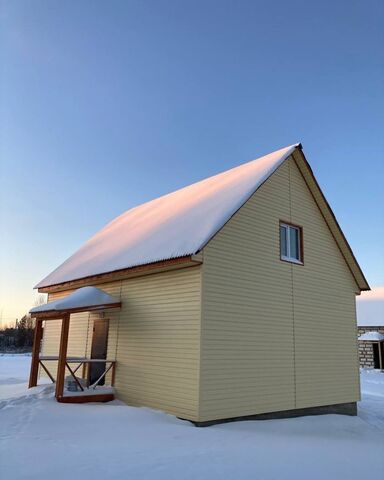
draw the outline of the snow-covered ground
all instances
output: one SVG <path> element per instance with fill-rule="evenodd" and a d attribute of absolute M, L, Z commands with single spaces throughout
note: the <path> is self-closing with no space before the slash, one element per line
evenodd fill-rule
<path fill-rule="evenodd" d="M 359 417 L 330 415 L 281 420 L 239 422 L 203 428 L 197 428 L 172 416 L 148 409 L 129 407 L 117 401 L 106 404 L 65 405 L 54 402 L 52 386 L 42 385 L 30 390 L 26 389 L 30 360 L 28 356 L 0 355 L 0 477 L 8 480 L 83 479 L 131 479 L 135 480 L 166 479 L 209 479 L 302 480 L 362 479 L 367 476 L 377 479 L 384 478 L 384 373 L 365 371 L 361 374 L 363 399 L 359 406 Z"/>

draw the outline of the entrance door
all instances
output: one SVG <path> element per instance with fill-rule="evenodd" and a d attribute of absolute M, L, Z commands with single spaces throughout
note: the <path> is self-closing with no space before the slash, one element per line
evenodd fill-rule
<path fill-rule="evenodd" d="M 94 321 L 92 342 L 91 355 L 91 359 L 107 359 L 107 348 L 108 338 L 109 320 L 107 319 L 95 319 Z M 103 362 L 98 363 L 90 364 L 90 382 L 91 384 L 98 380 L 98 379 L 104 372 L 107 365 Z M 105 377 L 100 381 L 99 385 L 104 385 L 105 381 Z"/>

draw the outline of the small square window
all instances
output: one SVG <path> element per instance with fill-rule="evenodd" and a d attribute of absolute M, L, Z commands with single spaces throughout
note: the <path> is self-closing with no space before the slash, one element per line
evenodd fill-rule
<path fill-rule="evenodd" d="M 285 261 L 302 264 L 303 261 L 302 256 L 302 231 L 301 227 L 283 223 L 280 223 L 280 258 Z"/>

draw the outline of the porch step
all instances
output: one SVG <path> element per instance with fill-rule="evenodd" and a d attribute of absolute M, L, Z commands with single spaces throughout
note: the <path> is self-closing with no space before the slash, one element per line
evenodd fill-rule
<path fill-rule="evenodd" d="M 115 396 L 113 393 L 99 393 L 101 394 L 81 395 L 65 395 L 57 399 L 58 402 L 63 403 L 81 403 L 100 402 L 104 402 L 102 403 L 108 402 L 114 400 Z"/>

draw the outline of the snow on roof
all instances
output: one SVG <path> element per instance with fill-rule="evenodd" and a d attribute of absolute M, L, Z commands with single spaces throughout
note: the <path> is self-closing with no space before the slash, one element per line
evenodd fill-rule
<path fill-rule="evenodd" d="M 358 340 L 367 341 L 384 341 L 384 335 L 377 331 L 370 331 L 372 332 L 367 332 L 358 337 Z"/>
<path fill-rule="evenodd" d="M 31 314 L 55 311 L 63 311 L 75 309 L 80 309 L 86 307 L 108 307 L 108 305 L 119 303 L 120 300 L 95 287 L 87 286 L 88 287 L 83 287 L 76 290 L 65 298 L 56 300 L 33 308 L 30 311 Z"/>
<path fill-rule="evenodd" d="M 35 288 L 53 285 L 86 277 L 151 263 L 195 254 L 211 239 L 232 216 L 300 144 L 296 144 L 277 151 L 143 204 L 127 211 L 107 225 L 89 240 L 74 254 L 38 284 Z"/>
<path fill-rule="evenodd" d="M 357 299 L 356 305 L 357 311 L 357 323 L 359 327 L 370 326 L 376 327 L 379 326 L 384 326 L 384 287 L 374 287 L 371 291 L 362 293 Z"/>

